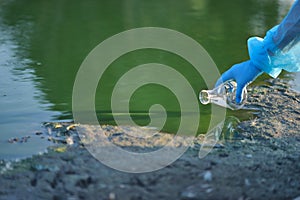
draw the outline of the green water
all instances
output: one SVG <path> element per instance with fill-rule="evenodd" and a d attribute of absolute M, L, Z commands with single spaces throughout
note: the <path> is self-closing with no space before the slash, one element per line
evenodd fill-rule
<path fill-rule="evenodd" d="M 25 144 L 8 144 L 7 140 L 12 137 L 19 137 L 27 135 L 34 135 L 35 130 L 40 130 L 40 124 L 45 121 L 72 120 L 72 90 L 76 74 L 83 60 L 96 45 L 113 35 L 129 29 L 141 27 L 160 27 L 172 29 L 184 33 L 198 42 L 207 50 L 219 68 L 220 72 L 224 72 L 233 63 L 248 59 L 246 41 L 248 37 L 254 35 L 263 36 L 266 31 L 279 22 L 287 11 L 292 1 L 256 0 L 230 0 L 226 1 L 214 0 L 165 0 L 143 1 L 139 0 L 117 1 L 104 1 L 54 0 L 50 1 L 28 0 L 20 1 L 16 0 L 0 1 L 0 158 L 16 158 L 30 155 L 44 150 L 48 143 L 44 140 L 34 136 Z M 111 66 L 102 82 L 106 87 L 97 89 L 95 106 L 100 122 L 113 124 L 109 96 L 114 85 L 124 72 L 134 66 L 151 62 L 162 63 L 173 67 L 186 77 L 197 95 L 200 90 L 207 88 L 201 76 L 194 71 L 188 62 L 179 57 L 167 52 L 149 49 L 136 51 L 125 55 L 116 60 Z M 138 125 L 147 125 L 149 121 L 148 111 L 151 105 L 159 103 L 165 106 L 168 113 L 168 120 L 163 130 L 167 132 L 176 132 L 180 118 L 179 105 L 173 94 L 165 88 L 155 85 L 148 85 L 141 88 L 134 93 L 130 107 L 131 115 Z M 210 106 L 203 106 L 199 104 L 201 115 L 201 122 L 190 122 L 202 124 L 197 133 L 205 133 L 210 117 Z M 247 119 L 250 115 L 248 111 L 228 112 L 242 119 Z"/>

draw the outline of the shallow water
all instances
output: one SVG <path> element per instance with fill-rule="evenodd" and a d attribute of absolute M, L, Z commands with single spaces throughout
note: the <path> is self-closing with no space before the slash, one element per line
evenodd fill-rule
<path fill-rule="evenodd" d="M 253 0 L 249 1 L 239 0 L 222 1 L 212 0 L 194 0 L 182 1 L 178 0 L 150 1 L 131 0 L 127 1 L 82 1 L 76 0 L 71 3 L 63 0 L 43 1 L 32 0 L 24 1 L 11 0 L 0 2 L 0 158 L 18 158 L 36 153 L 44 150 L 49 143 L 46 141 L 34 136 L 35 131 L 41 129 L 41 123 L 47 121 L 72 120 L 72 90 L 76 73 L 85 57 L 94 47 L 107 38 L 122 31 L 134 28 L 151 26 L 169 28 L 184 33 L 200 43 L 209 53 L 219 68 L 220 72 L 224 72 L 233 63 L 247 59 L 246 40 L 249 36 L 256 35 L 262 36 L 267 30 L 278 23 L 287 11 L 292 1 L 280 0 Z M 189 70 L 189 64 L 171 54 L 155 50 L 142 50 L 124 56 L 113 63 L 104 80 L 106 87 L 96 92 L 96 108 L 101 123 L 113 123 L 110 106 L 110 100 L 109 96 L 115 82 L 130 67 L 149 62 L 165 63 L 175 68 L 188 78 L 196 94 L 202 89 L 207 88 L 200 75 L 195 74 L 193 70 Z M 157 86 L 147 86 L 136 92 L 130 107 L 133 119 L 139 124 L 145 125 L 149 122 L 148 111 L 150 106 L 159 102 L 167 108 L 169 118 L 163 130 L 167 132 L 175 132 L 180 121 L 180 114 L 177 102 L 172 94 Z M 203 106 L 199 104 L 201 113 L 201 127 L 197 133 L 205 132 L 210 118 L 210 106 Z M 28 135 L 32 136 L 26 144 L 11 144 L 6 141 L 12 137 L 21 137 Z M 242 119 L 247 119 L 250 114 L 245 111 L 228 112 Z"/>

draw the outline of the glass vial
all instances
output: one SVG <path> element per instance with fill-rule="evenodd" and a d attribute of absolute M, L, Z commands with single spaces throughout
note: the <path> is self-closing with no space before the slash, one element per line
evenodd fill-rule
<path fill-rule="evenodd" d="M 244 89 L 243 94 L 243 99 L 241 103 L 240 104 L 236 103 L 236 90 L 237 86 L 236 82 L 232 81 L 228 81 L 211 90 L 202 90 L 199 95 L 199 99 L 201 103 L 205 105 L 209 103 L 211 103 L 224 107 L 234 110 L 236 110 L 241 109 L 244 105 L 247 98 L 247 93 L 246 89 Z"/>

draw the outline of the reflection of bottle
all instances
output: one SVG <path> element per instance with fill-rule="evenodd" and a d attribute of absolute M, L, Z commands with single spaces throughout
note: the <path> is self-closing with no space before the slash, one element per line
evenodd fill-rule
<path fill-rule="evenodd" d="M 215 147 L 219 140 L 234 140 L 235 138 L 236 128 L 239 123 L 240 123 L 239 119 L 233 116 L 227 116 L 226 119 L 222 121 L 213 128 L 211 129 L 207 132 L 203 141 L 198 155 L 200 159 L 204 158 L 207 154 L 211 152 L 214 147 Z"/>
<path fill-rule="evenodd" d="M 211 90 L 202 90 L 199 95 L 199 99 L 202 104 L 206 104 L 211 103 L 215 104 L 232 109 L 233 110 L 241 109 L 243 106 L 245 102 L 247 96 L 247 92 L 244 88 L 243 95 L 243 99 L 241 103 L 240 104 L 236 103 L 235 98 L 236 100 L 236 90 L 237 86 L 236 82 L 232 81 L 228 81 Z"/>

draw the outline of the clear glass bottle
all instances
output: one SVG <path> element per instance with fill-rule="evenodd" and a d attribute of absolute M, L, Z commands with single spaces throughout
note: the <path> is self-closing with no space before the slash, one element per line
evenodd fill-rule
<path fill-rule="evenodd" d="M 228 81 L 211 90 L 202 90 L 199 95 L 199 99 L 201 103 L 205 105 L 209 103 L 211 103 L 224 107 L 234 110 L 236 110 L 241 109 L 244 105 L 247 98 L 247 93 L 246 89 L 244 89 L 243 94 L 243 99 L 241 103 L 240 104 L 236 103 L 236 90 L 237 86 L 236 82 L 232 81 Z"/>

